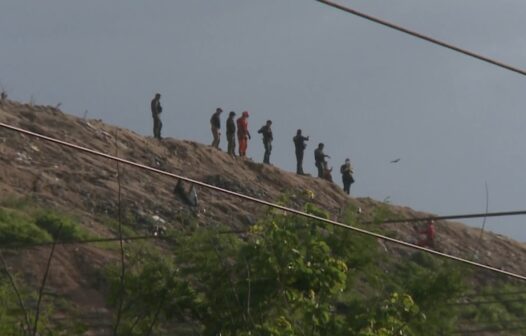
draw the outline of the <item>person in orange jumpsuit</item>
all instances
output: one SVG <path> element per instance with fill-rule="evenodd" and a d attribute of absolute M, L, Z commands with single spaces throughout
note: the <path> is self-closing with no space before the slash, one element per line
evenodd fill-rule
<path fill-rule="evenodd" d="M 425 229 L 420 231 L 419 233 L 421 237 L 417 244 L 418 245 L 423 247 L 434 248 L 435 244 L 435 237 L 436 233 L 435 229 L 434 222 L 435 221 L 431 220 L 427 223 L 427 225 Z"/>
<path fill-rule="evenodd" d="M 245 157 L 248 144 L 248 140 L 251 139 L 250 133 L 248 130 L 248 121 L 249 113 L 246 111 L 244 111 L 241 117 L 237 119 L 236 124 L 237 122 L 237 133 L 239 145 L 239 156 L 241 157 Z"/>

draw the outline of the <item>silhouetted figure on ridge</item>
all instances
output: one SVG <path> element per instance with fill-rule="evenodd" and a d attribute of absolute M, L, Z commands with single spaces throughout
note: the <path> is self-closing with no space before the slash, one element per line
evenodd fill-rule
<path fill-rule="evenodd" d="M 263 163 L 268 164 L 270 164 L 270 157 L 272 149 L 272 145 L 273 137 L 271 126 L 272 125 L 272 121 L 271 120 L 267 120 L 266 124 L 259 129 L 258 132 L 259 133 L 263 135 L 262 141 L 263 139 L 264 149 L 265 149 Z"/>
<path fill-rule="evenodd" d="M 318 177 L 320 178 L 324 178 L 324 172 L 327 168 L 327 163 L 325 159 L 326 158 L 330 158 L 330 156 L 325 154 L 324 155 L 323 148 L 324 150 L 324 145 L 323 143 L 319 143 L 318 148 L 314 151 L 315 163 L 316 166 L 318 170 Z"/>
<path fill-rule="evenodd" d="M 159 140 L 161 140 L 161 135 L 162 123 L 160 119 L 160 115 L 162 112 L 162 107 L 160 103 L 161 94 L 157 93 L 156 94 L 152 101 L 151 102 L 151 109 L 153 120 L 153 129 L 154 137 Z"/>
<path fill-rule="evenodd" d="M 236 114 L 234 111 L 231 111 L 227 120 L 226 125 L 226 134 L 228 146 L 228 154 L 232 156 L 233 157 L 235 157 L 235 138 L 236 128 L 234 118 Z"/>
<path fill-rule="evenodd" d="M 304 153 L 306 146 L 305 140 L 306 141 L 310 140 L 308 136 L 306 137 L 302 135 L 302 130 L 298 128 L 296 136 L 293 137 L 293 141 L 295 146 L 295 151 L 297 163 L 297 168 L 296 173 L 300 175 L 304 175 L 303 166 L 302 168 Z"/>
<path fill-rule="evenodd" d="M 220 137 L 221 133 L 220 128 L 221 128 L 220 115 L 223 112 L 221 108 L 217 108 L 215 114 L 214 112 L 210 120 L 211 127 L 211 131 L 213 136 L 213 141 L 211 145 L 213 147 L 217 149 L 219 149 Z"/>
<path fill-rule="evenodd" d="M 347 158 L 344 164 L 340 167 L 340 171 L 342 175 L 343 189 L 345 193 L 350 194 L 350 188 L 352 183 L 354 183 L 353 172 L 349 158 Z"/>

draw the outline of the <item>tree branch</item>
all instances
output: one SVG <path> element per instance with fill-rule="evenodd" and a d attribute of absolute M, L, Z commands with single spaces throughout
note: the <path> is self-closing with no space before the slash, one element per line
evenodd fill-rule
<path fill-rule="evenodd" d="M 31 324 L 29 320 L 29 317 L 27 309 L 26 309 L 24 304 L 20 293 L 12 275 L 9 270 L 7 264 L 3 255 L 2 251 L 0 249 L 0 259 L 3 265 L 5 271 L 10 282 L 10 284 L 14 291 L 18 301 L 18 303 L 23 312 L 24 316 L 25 327 L 25 331 L 28 332 L 31 330 Z"/>
<path fill-rule="evenodd" d="M 37 335 L 37 331 L 40 314 L 40 306 L 43 295 L 43 292 L 47 279 L 51 265 L 52 260 L 56 246 L 56 241 L 58 240 L 60 233 L 62 229 L 63 223 L 61 223 L 56 233 L 51 249 L 48 259 L 44 275 L 39 291 L 37 303 L 34 323 L 32 335 L 34 336 Z"/>

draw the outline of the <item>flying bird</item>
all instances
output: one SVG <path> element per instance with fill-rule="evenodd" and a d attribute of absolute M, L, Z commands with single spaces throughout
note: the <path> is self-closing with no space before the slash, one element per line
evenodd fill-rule
<path fill-rule="evenodd" d="M 400 160 L 400 158 L 398 158 L 396 159 L 389 162 L 391 163 L 398 163 Z"/>

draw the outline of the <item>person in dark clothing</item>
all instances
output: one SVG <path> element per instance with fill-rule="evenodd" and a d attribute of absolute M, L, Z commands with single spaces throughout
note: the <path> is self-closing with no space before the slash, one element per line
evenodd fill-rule
<path fill-rule="evenodd" d="M 263 142 L 265 150 L 264 156 L 263 163 L 270 164 L 270 155 L 272 150 L 272 146 L 273 136 L 271 127 L 272 123 L 272 121 L 271 120 L 267 120 L 266 125 L 262 126 L 257 132 L 263 135 Z"/>
<path fill-rule="evenodd" d="M 151 109 L 153 120 L 154 126 L 153 124 L 153 129 L 154 137 L 159 140 L 161 140 L 161 135 L 162 123 L 160 119 L 160 115 L 162 112 L 162 107 L 160 103 L 161 94 L 157 93 L 156 94 L 152 101 L 151 102 Z"/>
<path fill-rule="evenodd" d="M 223 112 L 221 108 L 217 108 L 215 114 L 214 112 L 210 120 L 212 134 L 213 136 L 213 141 L 211 145 L 213 147 L 217 149 L 219 149 L 220 137 L 221 133 L 220 130 L 221 126 L 220 119 L 220 114 Z"/>
<path fill-rule="evenodd" d="M 330 156 L 325 154 L 324 155 L 323 148 L 324 150 L 324 145 L 323 143 L 319 143 L 318 148 L 314 151 L 315 163 L 316 166 L 318 170 L 318 175 L 319 179 L 324 177 L 324 172 L 326 165 L 325 157 L 326 158 L 330 158 Z"/>
<path fill-rule="evenodd" d="M 235 122 L 234 118 L 236 114 L 234 111 L 231 111 L 227 120 L 226 125 L 226 134 L 228 146 L 228 154 L 232 156 L 233 157 L 235 157 L 235 137 L 236 129 Z"/>
<path fill-rule="evenodd" d="M 342 175 L 343 189 L 347 194 L 350 194 L 350 190 L 351 184 L 355 182 L 354 181 L 353 176 L 352 177 L 353 172 L 350 161 L 351 160 L 347 158 L 344 164 L 340 167 L 340 171 Z"/>
<path fill-rule="evenodd" d="M 306 141 L 310 140 L 308 136 L 306 137 L 302 135 L 302 130 L 298 128 L 296 136 L 293 137 L 293 141 L 295 146 L 295 151 L 297 162 L 297 174 L 300 175 L 304 175 L 303 167 L 302 166 L 304 154 L 304 151 L 306 147 L 305 141 Z"/>

